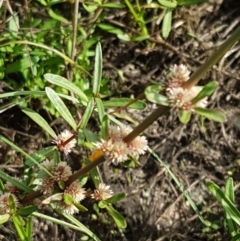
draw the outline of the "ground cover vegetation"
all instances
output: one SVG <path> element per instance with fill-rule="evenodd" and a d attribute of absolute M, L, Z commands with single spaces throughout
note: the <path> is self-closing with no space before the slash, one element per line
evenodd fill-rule
<path fill-rule="evenodd" d="M 53 0 L 21 1 L 1 0 L 0 4 L 1 22 L 0 55 L 0 131 L 0 233 L 3 240 L 113 240 L 239 240 L 240 211 L 237 205 L 239 198 L 239 132 L 240 128 L 239 95 L 239 44 L 240 32 L 238 11 L 240 7 L 233 1 L 171 0 L 145 1 L 79 1 Z"/>

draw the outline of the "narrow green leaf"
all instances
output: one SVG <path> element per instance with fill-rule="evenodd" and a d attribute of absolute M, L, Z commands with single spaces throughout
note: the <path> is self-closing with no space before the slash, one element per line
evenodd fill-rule
<path fill-rule="evenodd" d="M 123 107 L 127 105 L 132 101 L 134 100 L 130 98 L 118 98 L 116 99 L 112 99 L 107 101 L 103 101 L 103 105 L 106 107 Z M 140 110 L 142 110 L 146 108 L 146 103 L 142 102 L 144 101 L 137 100 L 136 101 L 132 103 L 132 104 L 128 106 L 128 108 Z"/>
<path fill-rule="evenodd" d="M 124 34 L 123 33 L 123 31 L 119 28 L 116 27 L 116 26 L 109 24 L 104 23 L 100 23 L 96 25 L 101 29 L 113 34 L 120 35 Z"/>
<path fill-rule="evenodd" d="M 150 36 L 148 35 L 139 35 L 141 36 L 132 37 L 131 40 L 135 42 L 141 42 L 145 40 L 148 40 Z"/>
<path fill-rule="evenodd" d="M 44 160 L 46 159 L 53 154 L 56 149 L 56 146 L 52 146 L 45 148 L 33 153 L 33 154 L 29 155 L 37 162 L 40 163 Z M 25 164 L 25 165 L 30 167 L 34 165 L 34 164 L 31 159 L 27 158 L 26 157 Z"/>
<path fill-rule="evenodd" d="M 8 199 L 10 210 L 11 210 L 11 214 L 16 214 L 16 207 L 13 196 L 11 193 L 9 196 L 9 201 Z"/>
<path fill-rule="evenodd" d="M 106 114 L 105 112 L 103 103 L 101 99 L 99 98 L 95 98 L 97 108 L 99 117 L 100 123 L 102 123 L 104 115 Z"/>
<path fill-rule="evenodd" d="M 0 215 L 0 225 L 1 225 L 8 221 L 10 217 L 10 215 L 8 214 L 3 214 L 5 215 Z"/>
<path fill-rule="evenodd" d="M 191 117 L 191 113 L 188 111 L 182 111 L 179 118 L 181 122 L 181 123 L 186 124 L 190 121 Z"/>
<path fill-rule="evenodd" d="M 94 72 L 93 79 L 93 93 L 96 97 L 99 92 L 101 83 L 102 75 L 102 53 L 101 46 L 100 42 L 96 45 L 95 56 Z"/>
<path fill-rule="evenodd" d="M 24 183 L 10 176 L 6 173 L 0 170 L 0 178 L 1 178 L 6 181 L 9 182 L 21 190 L 23 190 L 25 192 L 29 193 L 33 191 L 33 190 Z"/>
<path fill-rule="evenodd" d="M 163 19 L 162 28 L 162 34 L 163 38 L 167 39 L 166 38 L 168 37 L 171 30 L 172 18 L 172 9 L 168 8 L 166 11 L 166 12 Z"/>
<path fill-rule="evenodd" d="M 15 92 L 10 92 L 2 94 L 0 94 L 0 99 L 2 98 L 6 98 L 16 96 L 27 95 L 31 96 L 35 95 L 40 96 L 46 96 L 46 92 L 44 91 L 17 91 Z M 74 97 L 59 93 L 57 93 L 58 95 L 59 96 L 63 98 L 67 99 L 75 103 L 79 103 L 78 99 Z M 17 100 L 18 102 L 19 104 L 19 99 Z"/>
<path fill-rule="evenodd" d="M 80 129 L 82 129 L 86 128 L 88 122 L 92 114 L 94 106 L 94 99 L 92 99 L 94 98 L 90 99 L 88 103 L 85 111 L 82 118 L 80 126 Z"/>
<path fill-rule="evenodd" d="M 234 204 L 234 189 L 233 180 L 232 178 L 228 178 L 225 185 L 225 194 Z"/>
<path fill-rule="evenodd" d="M 240 225 L 240 213 L 236 207 L 231 201 L 223 192 L 217 185 L 210 181 L 206 183 L 208 189 L 217 200 L 223 207 L 223 208 L 235 222 L 239 225 Z"/>
<path fill-rule="evenodd" d="M 37 210 L 37 207 L 32 205 L 30 206 L 26 206 L 18 209 L 17 211 L 17 215 L 26 217 L 31 215 L 31 214 Z"/>
<path fill-rule="evenodd" d="M 43 117 L 36 112 L 28 108 L 21 107 L 21 110 L 27 115 L 35 122 L 47 132 L 51 137 L 55 139 L 57 136 L 53 129 L 51 127 Z"/>
<path fill-rule="evenodd" d="M 230 178 L 226 181 L 225 188 L 225 194 L 234 204 L 234 187 L 233 180 L 234 179 Z M 225 211 L 226 215 L 226 219 L 228 227 L 228 230 L 232 237 L 233 237 L 238 233 L 238 229 L 237 225 L 232 219 L 230 215 L 226 212 Z"/>
<path fill-rule="evenodd" d="M 120 201 L 126 197 L 126 193 L 118 193 L 112 196 L 112 197 L 105 200 L 107 203 L 111 203 L 112 204 L 117 202 Z"/>
<path fill-rule="evenodd" d="M 184 189 L 183 185 L 182 185 L 174 174 L 168 166 L 163 160 L 161 160 L 159 156 L 149 148 L 148 149 L 148 150 L 156 159 L 166 170 L 168 174 L 169 174 L 180 190 L 188 201 L 194 211 L 197 215 L 201 222 L 208 227 L 211 227 L 211 222 L 208 222 L 210 221 L 204 219 L 202 215 L 200 213 L 197 207 L 194 202 L 191 198 L 187 191 Z"/>
<path fill-rule="evenodd" d="M 211 83 L 210 81 L 207 85 L 203 86 L 205 87 L 195 86 L 195 88 L 198 87 L 203 89 L 199 92 L 199 93 L 191 102 L 194 104 L 201 100 L 202 99 L 206 97 L 211 95 L 215 90 L 218 85 L 217 82 L 213 81 Z"/>
<path fill-rule="evenodd" d="M 105 3 L 101 5 L 102 6 L 100 7 L 107 8 L 122 9 L 126 7 L 124 4 L 117 3 L 107 2 L 109 3 Z"/>
<path fill-rule="evenodd" d="M 109 120 L 108 115 L 105 115 L 103 118 L 101 125 L 101 137 L 105 140 L 106 140 L 108 136 L 108 132 Z"/>
<path fill-rule="evenodd" d="M 77 127 L 77 125 L 74 119 L 66 106 L 62 100 L 57 94 L 54 90 L 48 87 L 46 87 L 45 90 L 47 95 L 49 99 L 55 107 L 59 113 L 68 124 L 76 131 Z"/>
<path fill-rule="evenodd" d="M 61 76 L 49 73 L 48 73 L 44 75 L 44 77 L 47 81 L 51 83 L 62 87 L 77 95 L 82 101 L 88 102 L 88 97 L 84 94 L 85 93 L 81 90 L 74 84 L 65 78 Z"/>
<path fill-rule="evenodd" d="M 85 212 L 89 210 L 81 204 L 79 203 L 74 203 L 74 204 L 77 208 L 79 211 L 84 212 Z"/>
<path fill-rule="evenodd" d="M 52 176 L 52 175 L 46 168 L 41 165 L 33 158 L 25 152 L 20 148 L 10 141 L 4 137 L 0 135 L 0 140 L 1 140 L 14 149 L 19 152 L 34 163 L 34 164 L 38 166 L 40 170 L 44 171 L 46 174 Z M 30 192 L 27 189 L 23 191 Z M 0 172 L 1 174 L 1 170 Z"/>
<path fill-rule="evenodd" d="M 27 235 L 24 229 L 22 220 L 20 219 L 22 218 L 16 215 L 14 215 L 13 217 L 12 215 L 12 220 L 14 224 L 16 231 L 21 241 L 27 241 L 28 239 Z"/>
<path fill-rule="evenodd" d="M 55 12 L 50 8 L 48 8 L 48 12 L 49 16 L 56 20 L 57 20 L 63 23 L 69 23 L 68 20 L 63 17 L 61 17 L 63 16 Z"/>
<path fill-rule="evenodd" d="M 209 119 L 210 120 L 212 120 L 218 122 L 226 122 L 227 120 L 227 119 L 226 115 L 222 112 L 217 110 L 213 110 L 202 108 L 194 108 L 194 112 L 200 115 Z"/>
<path fill-rule="evenodd" d="M 196 4 L 198 4 L 208 1 L 206 0 L 178 0 L 178 6 L 188 6 Z"/>
<path fill-rule="evenodd" d="M 32 229 L 33 225 L 32 221 L 32 217 L 28 217 L 26 225 L 26 232 L 28 239 L 28 241 L 31 241 L 32 239 Z"/>
<path fill-rule="evenodd" d="M 125 229 L 127 226 L 126 220 L 124 218 L 120 213 L 111 206 L 106 206 L 106 209 L 113 219 L 118 227 L 118 228 Z"/>
<path fill-rule="evenodd" d="M 163 6 L 169 8 L 176 8 L 177 6 L 177 2 L 173 1 L 163 0 L 158 0 L 159 3 Z"/>

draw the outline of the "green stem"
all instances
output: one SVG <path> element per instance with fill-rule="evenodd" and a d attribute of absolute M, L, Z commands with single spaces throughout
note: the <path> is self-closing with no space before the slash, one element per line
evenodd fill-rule
<path fill-rule="evenodd" d="M 220 60 L 224 55 L 240 38 L 240 27 L 235 30 L 235 31 L 219 48 L 219 49 L 214 52 L 204 64 L 199 67 L 199 68 L 190 78 L 183 86 L 184 88 L 188 89 L 197 84 L 202 77 L 206 74 L 208 70 Z"/>

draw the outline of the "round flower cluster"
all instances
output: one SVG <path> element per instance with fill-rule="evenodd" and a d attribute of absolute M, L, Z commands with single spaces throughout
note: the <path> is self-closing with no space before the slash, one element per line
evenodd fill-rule
<path fill-rule="evenodd" d="M 189 112 L 194 111 L 195 106 L 196 107 L 205 108 L 207 105 L 207 100 L 208 99 L 204 98 L 200 100 L 196 103 L 192 103 L 192 100 L 199 94 L 203 87 L 201 86 L 194 86 L 189 89 L 184 89 L 182 86 L 189 78 L 190 71 L 187 68 L 187 67 L 181 64 L 182 65 L 174 65 L 170 70 L 170 71 L 166 77 L 165 81 L 166 93 L 167 96 L 171 105 L 179 110 L 184 110 Z"/>
<path fill-rule="evenodd" d="M 66 182 L 68 179 L 70 175 L 71 177 L 72 173 L 70 166 L 68 166 L 66 162 L 60 162 L 56 165 L 54 161 L 55 160 L 44 160 L 46 161 L 42 162 L 42 166 L 46 168 L 52 175 L 53 176 L 47 176 L 42 180 L 42 184 L 40 187 L 41 192 L 44 194 L 53 194 L 55 186 L 61 181 Z"/>
<path fill-rule="evenodd" d="M 131 157 L 137 159 L 138 159 L 140 155 L 145 153 L 148 147 L 147 140 L 144 136 L 139 136 L 129 143 L 126 143 L 122 140 L 133 130 L 129 127 L 124 125 L 119 126 L 111 125 L 109 127 L 108 139 L 106 140 L 102 140 L 99 142 L 93 144 L 97 147 L 101 149 L 107 157 L 111 160 L 113 164 L 117 164 L 123 162 L 127 160 Z"/>
<path fill-rule="evenodd" d="M 86 192 L 84 188 L 82 188 L 81 184 L 77 181 L 75 181 L 65 189 L 63 195 L 66 194 L 72 197 L 72 201 L 71 203 L 67 203 L 63 200 L 62 200 L 58 202 L 57 203 L 58 208 L 62 209 L 65 213 L 70 214 L 78 213 L 79 210 L 78 209 L 75 205 L 76 204 L 83 200 L 86 196 Z"/>
<path fill-rule="evenodd" d="M 9 200 L 10 194 L 13 198 L 13 200 L 16 208 L 17 207 L 19 206 L 19 202 L 17 198 L 14 194 L 8 192 L 6 193 L 2 193 L 0 190 L 0 215 L 7 214 L 11 214 L 11 212 L 9 204 Z"/>
<path fill-rule="evenodd" d="M 66 130 L 64 131 L 58 135 L 56 139 L 52 141 L 57 145 L 58 150 L 63 151 L 65 155 L 69 154 L 74 146 L 75 146 L 77 142 L 75 136 L 74 138 L 74 134 L 68 130 Z"/>
<path fill-rule="evenodd" d="M 113 191 L 109 188 L 111 187 L 103 183 L 100 183 L 97 189 L 95 190 L 94 191 L 92 195 L 91 193 L 91 198 L 96 200 L 98 201 L 105 200 L 111 197 L 112 197 L 113 193 Z"/>

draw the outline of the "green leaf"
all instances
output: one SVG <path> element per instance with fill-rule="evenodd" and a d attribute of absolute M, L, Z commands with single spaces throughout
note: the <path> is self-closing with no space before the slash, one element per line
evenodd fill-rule
<path fill-rule="evenodd" d="M 26 57 L 19 60 L 20 61 L 15 61 L 11 64 L 7 65 L 6 70 L 5 68 L 5 73 L 9 73 L 8 74 L 17 72 L 21 72 L 28 68 L 29 68 L 33 65 L 32 64 L 29 58 L 29 57 Z"/>
<path fill-rule="evenodd" d="M 66 205 L 71 205 L 73 203 L 73 199 L 71 195 L 67 193 L 65 193 L 63 194 L 64 202 Z"/>
<path fill-rule="evenodd" d="M 5 215 L 0 215 L 0 225 L 1 225 L 8 221 L 10 217 L 10 215 L 8 214 L 3 214 Z"/>
<path fill-rule="evenodd" d="M 216 110 L 211 110 L 203 108 L 196 108 L 198 107 L 194 108 L 194 112 L 200 115 L 209 119 L 210 120 L 212 120 L 218 122 L 225 122 L 227 121 L 227 117 L 226 116 L 223 112 Z"/>
<path fill-rule="evenodd" d="M 63 17 L 61 17 L 63 16 L 55 12 L 50 8 L 48 8 L 48 12 L 49 16 L 56 20 L 57 20 L 63 23 L 69 23 L 68 20 Z"/>
<path fill-rule="evenodd" d="M 88 211 L 88 209 L 81 204 L 79 203 L 75 203 L 73 204 L 77 207 L 79 211 L 84 212 Z"/>
<path fill-rule="evenodd" d="M 109 3 L 105 3 L 101 5 L 101 7 L 106 8 L 112 8 L 121 9 L 125 8 L 125 5 L 119 3 L 115 3 L 107 2 Z"/>
<path fill-rule="evenodd" d="M 25 163 L 25 165 L 30 167 L 34 165 L 33 161 L 32 163 L 32 159 L 33 159 L 37 162 L 39 163 L 46 159 L 47 159 L 47 157 L 51 156 L 56 149 L 56 146 L 51 146 L 46 148 L 45 148 L 38 151 L 30 155 L 31 159 L 30 158 L 26 158 Z"/>
<path fill-rule="evenodd" d="M 112 197 L 105 200 L 107 203 L 111 203 L 112 204 L 117 202 L 125 198 L 126 197 L 126 193 L 119 193 L 112 196 Z"/>
<path fill-rule="evenodd" d="M 240 225 L 240 213 L 236 207 L 231 201 L 223 192 L 217 185 L 210 181 L 206 183 L 208 189 L 217 200 L 222 206 L 225 212 L 227 212 L 232 219 L 239 225 Z"/>
<path fill-rule="evenodd" d="M 171 30 L 172 18 L 172 9 L 168 8 L 166 11 L 166 12 L 163 19 L 162 28 L 162 34 L 163 38 L 167 39 L 166 38 L 168 37 Z"/>
<path fill-rule="evenodd" d="M 14 149 L 19 152 L 34 163 L 34 164 L 38 166 L 40 170 L 44 171 L 45 173 L 51 176 L 52 176 L 50 172 L 44 167 L 41 165 L 33 158 L 25 152 L 20 148 L 6 138 L 0 135 L 0 140 L 1 140 Z M 31 188 L 27 187 L 27 189 L 21 189 L 27 192 L 29 192 L 28 188 L 29 189 Z M 0 172 L 3 177 L 3 172 L 2 174 L 0 170 Z"/>
<path fill-rule="evenodd" d="M 108 132 L 109 120 L 108 115 L 105 115 L 103 118 L 103 120 L 101 124 L 101 138 L 105 140 L 106 140 L 108 136 Z"/>
<path fill-rule="evenodd" d="M 234 187 L 233 180 L 234 179 L 230 178 L 226 181 L 225 188 L 225 194 L 231 201 L 232 202 L 234 203 Z M 228 213 L 226 213 L 226 219 L 228 227 L 228 230 L 232 237 L 236 235 L 238 232 L 238 228 L 236 224 L 232 219 Z"/>
<path fill-rule="evenodd" d="M 51 127 L 43 117 L 41 116 L 36 112 L 32 110 L 27 108 L 21 107 L 21 110 L 27 115 L 35 122 L 47 132 L 51 137 L 55 139 L 57 136 L 53 129 Z"/>
<path fill-rule="evenodd" d="M 127 226 L 126 220 L 124 218 L 120 213 L 111 206 L 106 206 L 106 209 L 113 219 L 118 227 L 118 228 L 125 229 Z"/>
<path fill-rule="evenodd" d="M 160 91 L 164 88 L 160 85 L 151 85 L 146 88 L 144 92 L 147 99 L 151 102 L 166 106 L 168 106 L 169 105 L 168 100 L 169 99 L 165 96 L 160 94 Z"/>
<path fill-rule="evenodd" d="M 55 75 L 53 74 L 48 73 L 44 75 L 44 77 L 47 81 L 51 83 L 62 87 L 77 95 L 82 101 L 87 102 L 88 102 L 88 97 L 84 94 L 85 93 L 81 90 L 74 84 L 65 78 L 58 75 Z"/>
<path fill-rule="evenodd" d="M 47 198 L 42 201 L 42 204 L 47 205 L 51 203 L 51 202 L 60 201 L 63 199 L 63 194 L 61 193 L 57 193 L 55 194 L 54 194 L 51 196 Z"/>
<path fill-rule="evenodd" d="M 11 210 L 11 214 L 15 214 L 16 212 L 16 207 L 13 196 L 11 193 L 9 196 L 9 201 L 8 199 L 10 210 Z"/>
<path fill-rule="evenodd" d="M 113 34 L 120 35 L 124 34 L 123 33 L 123 31 L 119 28 L 118 28 L 113 25 L 104 23 L 100 23 L 96 25 L 101 29 Z"/>
<path fill-rule="evenodd" d="M 130 98 L 118 98 L 116 99 L 112 99 L 107 101 L 103 101 L 103 105 L 106 107 L 123 107 L 127 105 L 134 100 Z M 128 108 L 140 110 L 142 110 L 146 108 L 146 103 L 142 102 L 144 101 L 136 100 L 135 102 L 131 103 L 132 104 L 128 106 Z"/>
<path fill-rule="evenodd" d="M 191 117 L 191 113 L 188 111 L 182 111 L 180 117 L 179 118 L 181 122 L 181 123 L 186 124 L 190 121 Z"/>
<path fill-rule="evenodd" d="M 96 97 L 98 95 L 100 88 L 102 76 L 102 53 L 101 46 L 100 42 L 96 45 L 95 56 L 94 72 L 93 77 L 93 93 L 95 96 Z"/>
<path fill-rule="evenodd" d="M 129 34 L 125 33 L 121 34 L 118 34 L 117 36 L 120 40 L 125 41 L 127 42 L 131 40 Z"/>
<path fill-rule="evenodd" d="M 174 1 L 162 0 L 158 0 L 159 3 L 163 6 L 169 8 L 176 8 L 178 3 Z"/>
<path fill-rule="evenodd" d="M 14 215 L 12 216 L 12 220 L 14 224 L 16 231 L 21 241 L 28 241 L 28 238 L 23 226 L 24 225 L 23 221 L 22 221 L 20 216 Z"/>
<path fill-rule="evenodd" d="M 237 234 L 233 237 L 232 237 L 231 241 L 239 241 L 240 239 L 240 233 Z"/>
<path fill-rule="evenodd" d="M 94 99 L 92 99 L 94 98 L 90 99 L 88 103 L 85 111 L 82 118 L 80 126 L 80 129 L 82 129 L 86 128 L 88 122 L 92 114 L 94 106 Z"/>
<path fill-rule="evenodd" d="M 77 127 L 77 125 L 74 119 L 68 109 L 64 103 L 54 90 L 48 87 L 46 87 L 45 90 L 47 95 L 49 99 L 55 107 L 59 113 L 68 124 L 76 131 Z"/>
<path fill-rule="evenodd" d="M 178 0 L 178 6 L 188 6 L 196 4 L 198 4 L 208 1 L 206 0 Z"/>
<path fill-rule="evenodd" d="M 15 13 L 14 12 L 12 16 L 11 16 L 9 21 L 8 22 L 8 29 L 11 35 L 11 36 L 16 38 L 18 37 L 19 27 L 19 18 L 17 14 Z"/>
<path fill-rule="evenodd" d="M 37 210 L 37 207 L 32 205 L 30 206 L 26 206 L 18 209 L 17 211 L 17 215 L 24 216 L 26 217 L 30 215 Z"/>
<path fill-rule="evenodd" d="M 203 88 L 199 86 L 195 86 L 195 88 L 198 87 L 203 89 L 199 92 L 199 94 L 191 101 L 194 105 L 195 104 L 202 99 L 206 97 L 211 95 L 215 90 L 218 85 L 217 82 L 213 81 L 211 83 L 210 81 L 207 85 L 206 84 Z"/>
<path fill-rule="evenodd" d="M 103 120 L 103 116 L 104 117 L 106 113 L 105 112 L 103 103 L 101 99 L 99 98 L 95 98 L 97 108 L 100 122 L 101 124 Z"/>
<path fill-rule="evenodd" d="M 32 217 L 28 217 L 26 225 L 26 233 L 28 237 L 28 240 L 31 241 L 32 239 L 32 229 L 33 225 L 32 221 Z"/>
<path fill-rule="evenodd" d="M 32 192 L 33 190 L 29 187 L 23 182 L 22 181 L 18 181 L 18 180 L 10 176 L 6 173 L 2 171 L 0 171 L 0 178 L 1 178 L 6 181 L 9 182 L 21 190 L 22 190 L 28 193 Z"/>
<path fill-rule="evenodd" d="M 132 37 L 131 40 L 135 42 L 140 42 L 146 40 L 148 40 L 150 36 L 148 35 L 139 35 L 141 36 Z"/>

